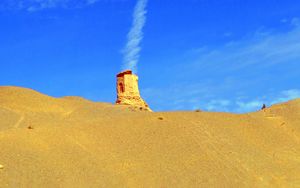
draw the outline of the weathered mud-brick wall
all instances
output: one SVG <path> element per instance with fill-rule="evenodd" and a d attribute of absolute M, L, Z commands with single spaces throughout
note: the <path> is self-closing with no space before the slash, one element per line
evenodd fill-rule
<path fill-rule="evenodd" d="M 138 85 L 138 76 L 134 74 L 129 70 L 127 70 L 122 72 L 117 75 L 117 99 L 116 104 L 126 105 L 130 105 L 135 107 L 139 107 L 141 109 L 151 111 L 151 110 L 146 102 L 141 98 Z"/>

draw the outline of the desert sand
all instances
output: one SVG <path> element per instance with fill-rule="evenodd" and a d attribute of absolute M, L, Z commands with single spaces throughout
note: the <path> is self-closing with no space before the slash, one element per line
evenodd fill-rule
<path fill-rule="evenodd" d="M 14 87 L 0 87 L 0 188 L 73 188 L 148 187 L 242 187 L 300 187 L 300 103 L 299 99 L 275 105 L 263 111 L 244 114 L 216 113 L 208 112 L 146 112 L 126 106 L 122 106 L 105 103 L 96 103 L 77 97 L 53 98 L 29 89 Z"/>

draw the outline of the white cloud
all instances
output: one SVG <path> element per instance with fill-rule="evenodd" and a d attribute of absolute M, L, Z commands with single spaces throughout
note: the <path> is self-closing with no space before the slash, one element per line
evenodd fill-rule
<path fill-rule="evenodd" d="M 3 11 L 3 9 L 14 10 L 24 10 L 32 12 L 33 11 L 37 11 L 45 9 L 58 8 L 75 8 L 93 4 L 99 1 L 100 0 L 2 0 L 0 3 L 0 7 Z"/>
<path fill-rule="evenodd" d="M 293 89 L 285 90 L 277 92 L 267 92 L 264 96 L 254 97 L 241 96 L 235 97 L 231 97 L 219 99 L 218 95 L 213 95 L 218 91 L 214 91 L 214 87 L 207 85 L 203 84 L 199 85 L 172 86 L 168 88 L 150 88 L 142 90 L 142 96 L 146 98 L 147 102 L 152 105 L 156 106 L 155 110 L 163 111 L 166 110 L 191 110 L 200 109 L 208 111 L 231 112 L 238 113 L 242 113 L 253 112 L 261 109 L 264 103 L 269 106 L 298 98 L 300 98 L 300 89 Z"/>
<path fill-rule="evenodd" d="M 274 99 L 274 100 L 270 102 L 270 104 L 274 104 L 283 102 L 294 99 L 299 98 L 300 98 L 300 89 L 289 89 L 291 90 L 286 90 L 281 92 L 279 96 Z"/>
<path fill-rule="evenodd" d="M 290 31 L 280 32 L 276 32 L 273 30 L 259 29 L 253 34 L 236 41 L 231 41 L 224 45 L 217 48 L 211 48 L 208 46 L 204 46 L 197 49 L 193 49 L 187 54 L 197 58 L 193 63 L 187 63 L 179 67 L 178 71 L 187 77 L 197 75 L 198 82 L 205 83 L 212 79 L 211 88 L 208 84 L 206 91 L 196 95 L 188 96 L 191 98 L 197 98 L 200 102 L 198 108 L 206 109 L 210 111 L 228 111 L 241 113 L 259 110 L 265 102 L 268 105 L 283 102 L 300 97 L 300 92 L 298 86 L 291 83 L 296 83 L 299 78 L 300 70 L 298 69 L 300 60 L 300 22 L 299 18 L 292 18 L 294 19 L 281 21 L 289 26 Z M 275 88 L 282 88 L 284 81 L 291 81 L 291 77 L 293 81 L 285 85 L 285 87 L 298 88 L 289 90 L 281 91 Z M 222 104 L 217 102 L 218 97 L 231 102 Z M 185 103 L 185 109 L 191 109 L 190 104 Z M 203 91 L 201 87 L 197 87 L 194 92 Z M 182 92 L 191 92 L 181 87 Z M 205 95 L 210 93 L 210 96 Z"/>
<path fill-rule="evenodd" d="M 143 30 L 146 20 L 146 12 L 147 14 L 146 8 L 147 4 L 147 0 L 138 0 L 136 5 L 135 8 L 133 16 L 133 23 L 131 28 L 127 36 L 128 40 L 124 50 L 124 62 L 123 69 L 128 69 L 133 70 L 135 73 L 136 71 L 141 49 L 140 44 L 143 39 Z"/>
<path fill-rule="evenodd" d="M 236 104 L 237 105 L 234 111 L 239 113 L 255 111 L 258 110 L 263 106 L 264 102 L 260 100 L 253 100 L 251 101 L 237 101 Z"/>
<path fill-rule="evenodd" d="M 291 20 L 291 24 L 295 26 L 300 26 L 300 19 L 296 17 Z"/>
<path fill-rule="evenodd" d="M 268 67 L 280 64 L 284 64 L 293 63 L 300 60 L 300 23 L 299 18 L 294 18 L 288 22 L 291 27 L 294 27 L 288 32 L 275 32 L 264 29 L 259 29 L 252 35 L 237 41 L 231 41 L 220 47 L 211 49 L 207 46 L 201 47 L 197 50 L 193 49 L 191 53 L 198 57 L 196 58 L 195 62 L 187 66 L 186 69 L 196 71 L 208 69 L 210 70 L 224 72 L 234 71 L 255 66 L 264 67 Z"/>
<path fill-rule="evenodd" d="M 205 110 L 212 111 L 227 111 L 229 110 L 228 108 L 230 104 L 231 106 L 231 101 L 222 99 L 218 99 L 220 100 L 210 100 L 204 107 Z"/>
<path fill-rule="evenodd" d="M 245 101 L 238 100 L 236 101 L 236 105 L 237 105 L 234 111 L 237 112 L 241 113 L 244 112 L 249 112 L 259 110 L 262 106 L 263 104 L 267 104 L 268 106 L 284 102 L 298 98 L 300 98 L 300 89 L 291 89 L 289 90 L 284 90 L 277 94 L 276 93 L 272 93 L 268 94 L 269 95 L 265 97 L 261 97 L 257 99 L 248 101 L 244 100 Z"/>

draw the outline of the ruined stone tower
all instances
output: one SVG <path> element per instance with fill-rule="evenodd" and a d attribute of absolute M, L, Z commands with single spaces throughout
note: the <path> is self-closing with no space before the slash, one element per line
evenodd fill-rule
<path fill-rule="evenodd" d="M 127 70 L 122 72 L 117 75 L 117 99 L 116 104 L 126 105 L 130 105 L 136 107 L 137 107 L 143 110 L 151 111 L 151 110 L 146 102 L 141 98 L 138 86 L 138 76 L 134 74 L 133 74 L 131 70 Z"/>

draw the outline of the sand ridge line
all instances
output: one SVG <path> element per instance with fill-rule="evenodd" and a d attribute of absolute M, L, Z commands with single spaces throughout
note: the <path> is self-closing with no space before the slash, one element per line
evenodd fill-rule
<path fill-rule="evenodd" d="M 73 110 L 63 113 L 63 116 L 66 117 L 70 116 L 70 115 L 77 109 Z"/>
<path fill-rule="evenodd" d="M 20 118 L 16 123 L 14 126 L 14 128 L 18 128 L 25 118 L 26 117 L 22 114 Z"/>
<path fill-rule="evenodd" d="M 71 136 L 66 134 L 67 137 L 71 140 L 83 150 L 88 153 L 91 154 L 93 153 L 88 149 L 88 148 L 83 145 L 77 140 Z"/>

